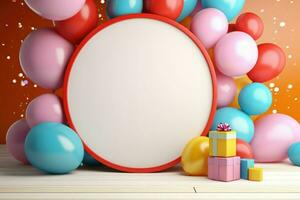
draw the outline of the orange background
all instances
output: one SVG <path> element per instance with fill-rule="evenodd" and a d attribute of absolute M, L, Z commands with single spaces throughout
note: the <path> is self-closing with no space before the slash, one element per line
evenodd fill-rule
<path fill-rule="evenodd" d="M 51 27 L 52 23 L 39 17 L 30 10 L 22 0 L 1 0 L 0 3 L 0 97 L 0 143 L 5 143 L 5 137 L 8 127 L 15 121 L 24 117 L 25 111 L 28 104 L 33 98 L 41 94 L 49 91 L 40 88 L 33 83 L 23 74 L 19 64 L 18 55 L 20 46 L 23 39 L 32 31 L 41 27 Z M 263 35 L 258 41 L 258 43 L 271 42 L 278 44 L 285 51 L 287 58 L 287 64 L 283 73 L 278 77 L 266 84 L 273 93 L 273 104 L 268 113 L 274 113 L 278 112 L 290 115 L 300 121 L 300 79 L 298 73 L 300 73 L 300 55 L 297 54 L 300 52 L 299 22 L 300 14 L 300 0 L 246 0 L 246 4 L 244 8 L 243 12 L 250 11 L 256 13 L 263 19 L 265 26 L 265 30 Z M 99 24 L 107 20 L 105 14 L 105 0 L 95 0 L 99 10 Z M 246 77 L 236 81 L 240 84 L 247 81 Z M 29 83 L 25 83 L 28 79 Z"/>

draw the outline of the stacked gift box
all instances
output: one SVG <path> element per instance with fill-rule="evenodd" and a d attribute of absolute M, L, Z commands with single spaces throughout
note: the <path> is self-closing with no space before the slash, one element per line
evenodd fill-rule
<path fill-rule="evenodd" d="M 236 155 L 236 132 L 232 130 L 229 124 L 225 123 L 220 123 L 218 126 L 216 131 L 210 131 L 209 136 L 209 146 L 208 169 L 208 178 L 213 180 L 222 181 L 232 181 L 241 179 L 247 179 L 257 181 L 261 181 L 262 179 L 263 172 L 261 168 L 254 168 L 254 159 L 240 159 L 240 157 Z"/>

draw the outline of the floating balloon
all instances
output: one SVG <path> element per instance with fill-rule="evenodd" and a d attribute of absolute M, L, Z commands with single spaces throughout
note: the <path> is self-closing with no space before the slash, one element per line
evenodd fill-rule
<path fill-rule="evenodd" d="M 192 21 L 192 17 L 188 16 L 189 17 L 184 18 L 180 23 L 187 28 L 190 29 L 191 21 Z"/>
<path fill-rule="evenodd" d="M 190 15 L 192 17 L 198 13 L 202 8 L 201 0 L 197 0 L 197 3 L 194 9 Z"/>
<path fill-rule="evenodd" d="M 300 128 L 299 124 L 296 120 L 289 116 L 282 114 L 271 114 L 264 116 L 255 121 L 255 134 L 251 144 L 253 150 L 254 156 L 256 162 L 278 162 L 282 161 L 288 157 L 288 149 L 290 146 L 292 144 L 300 141 Z"/>
<path fill-rule="evenodd" d="M 246 33 L 250 35 L 254 40 L 256 40 L 261 37 L 262 33 L 263 35 L 264 26 L 263 22 L 259 16 L 253 13 L 248 12 L 248 13 L 241 14 L 237 19 L 235 27 L 237 31 L 241 31 Z"/>
<path fill-rule="evenodd" d="M 283 70 L 286 62 L 285 54 L 281 48 L 274 44 L 268 43 L 264 43 L 266 44 L 262 44 L 258 45 L 258 59 L 256 64 L 252 70 L 247 74 L 250 79 L 255 82 L 266 82 L 274 78 L 280 74 Z"/>
<path fill-rule="evenodd" d="M 237 109 L 229 107 L 225 107 L 217 110 L 211 129 L 216 131 L 218 123 L 228 123 L 237 134 L 237 138 L 241 139 L 249 143 L 250 143 L 253 137 L 254 133 L 254 126 L 253 122 L 250 117 L 243 112 Z"/>
<path fill-rule="evenodd" d="M 182 167 L 185 172 L 189 175 L 199 176 L 203 176 L 207 175 L 208 169 L 208 163 L 209 145 L 209 141 L 208 137 L 206 137 L 201 136 L 195 138 L 188 142 L 188 143 L 185 147 L 182 153 L 181 160 Z"/>
<path fill-rule="evenodd" d="M 62 36 L 73 43 L 78 43 L 89 33 L 97 26 L 98 20 L 98 12 L 97 7 L 93 0 L 87 0 L 82 8 L 77 14 L 70 18 L 62 21 L 54 21 L 55 30 Z"/>
<path fill-rule="evenodd" d="M 242 140 L 238 139 L 237 140 L 237 147 L 236 152 L 237 156 L 239 156 L 241 158 L 253 159 L 254 158 L 252 150 L 252 147 L 246 142 Z"/>
<path fill-rule="evenodd" d="M 27 137 L 25 141 L 25 152 L 28 159 L 31 164 L 35 167 L 47 173 L 56 174 L 63 174 L 71 172 L 79 166 L 83 160 L 84 152 L 83 146 L 81 141 L 77 134 L 73 130 L 66 126 L 58 123 L 46 122 L 47 123 L 42 123 L 32 128 Z"/>
<path fill-rule="evenodd" d="M 60 99 L 55 95 L 53 94 L 44 94 L 40 96 L 39 96 L 31 101 L 27 108 L 26 113 L 26 118 L 29 126 L 31 127 L 35 126 L 40 123 L 45 122 L 55 122 L 60 123 L 64 122 L 64 117 L 63 110 Z"/>
<path fill-rule="evenodd" d="M 69 18 L 75 15 L 83 6 L 85 2 L 85 0 L 71 0 L 73 1 L 67 0 L 25 0 L 25 2 L 34 12 L 43 17 L 47 19 L 60 21 L 58 20 L 64 20 Z"/>
<path fill-rule="evenodd" d="M 293 144 L 289 147 L 288 152 L 288 156 L 290 160 L 293 164 L 293 165 L 298 166 L 300 166 L 300 142 L 298 142 Z"/>
<path fill-rule="evenodd" d="M 229 24 L 228 27 L 228 33 L 236 31 L 236 29 L 235 24 Z"/>
<path fill-rule="evenodd" d="M 244 5 L 245 1 L 246 0 L 202 0 L 202 4 L 203 8 L 214 8 L 218 9 L 224 13 L 229 21 L 233 20 L 239 13 L 242 9 Z"/>
<path fill-rule="evenodd" d="M 12 124 L 8 130 L 6 137 L 6 145 L 9 153 L 17 160 L 24 164 L 27 164 L 28 162 L 27 158 L 25 154 L 24 147 L 24 143 L 27 135 L 30 129 L 25 119 L 21 119 Z"/>
<path fill-rule="evenodd" d="M 184 0 L 183 8 L 180 15 L 180 16 L 175 20 L 179 22 L 181 21 L 185 18 L 191 14 L 191 13 L 195 8 L 197 4 L 198 0 Z"/>
<path fill-rule="evenodd" d="M 34 82 L 40 86 L 44 88 L 51 89 L 55 89 L 59 88 L 62 84 L 65 69 L 74 48 L 72 44 L 58 34 L 54 30 L 48 29 L 40 29 L 29 34 L 24 41 L 21 46 L 20 53 L 20 63 L 23 70 L 26 75 Z"/>
<path fill-rule="evenodd" d="M 228 29 L 228 23 L 226 17 L 222 12 L 218 10 L 213 8 L 208 8 L 210 9 L 204 9 L 200 11 L 193 17 L 191 25 L 191 30 L 197 37 L 202 43 L 205 47 L 207 49 L 208 49 L 214 46 L 218 41 L 218 40 L 226 34 Z"/>
<path fill-rule="evenodd" d="M 272 103 L 272 94 L 268 88 L 264 84 L 258 83 L 253 83 L 244 87 L 241 91 L 238 98 L 239 104 L 241 108 L 246 114 L 251 115 L 259 115 L 267 111 L 270 107 Z"/>
<path fill-rule="evenodd" d="M 242 89 L 243 88 L 247 85 L 253 82 L 246 76 L 242 76 L 244 77 L 240 77 L 234 78 L 235 83 L 237 87 L 237 90 L 234 101 L 230 104 L 231 107 L 240 108 L 239 104 L 238 103 L 238 98 L 239 94 Z"/>
<path fill-rule="evenodd" d="M 215 61 L 216 66 L 220 72 L 228 76 L 241 76 L 249 72 L 253 68 L 257 61 L 258 55 L 258 50 L 255 41 L 247 33 L 235 31 L 227 34 L 218 41 L 214 49 Z"/>
<path fill-rule="evenodd" d="M 237 89 L 233 78 L 226 76 L 220 73 L 217 73 L 217 95 L 218 99 L 217 100 L 217 106 L 220 107 L 228 106 L 229 104 L 233 102 Z"/>
<path fill-rule="evenodd" d="M 158 0 L 160 1 L 154 0 L 144 0 L 144 9 L 146 12 L 164 16 L 175 20 L 179 17 L 181 12 L 183 8 L 184 0 Z"/>
<path fill-rule="evenodd" d="M 110 18 L 114 18 L 115 17 L 124 15 L 128 14 L 141 13 L 143 9 L 143 0 L 108 0 L 107 3 L 107 13 Z"/>
<path fill-rule="evenodd" d="M 85 151 L 84 154 L 83 161 L 82 161 L 85 166 L 94 166 L 101 165 L 100 163 L 91 156 Z"/>

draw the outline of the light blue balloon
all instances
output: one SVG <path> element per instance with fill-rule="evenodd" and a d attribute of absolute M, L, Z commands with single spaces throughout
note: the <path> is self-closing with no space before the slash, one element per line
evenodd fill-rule
<path fill-rule="evenodd" d="M 101 165 L 101 163 L 94 159 L 90 154 L 85 151 L 84 153 L 83 164 L 85 166 L 94 166 Z"/>
<path fill-rule="evenodd" d="M 47 173 L 56 174 L 63 174 L 68 173 L 77 168 L 81 163 L 83 159 L 84 153 L 83 145 L 80 139 L 76 133 L 71 129 L 63 124 L 50 122 L 46 122 L 38 125 L 32 128 L 29 132 L 26 138 L 24 147 L 26 155 L 30 163 L 35 167 Z"/>
<path fill-rule="evenodd" d="M 288 156 L 290 160 L 293 164 L 293 165 L 300 166 L 300 142 L 298 142 L 293 144 L 289 147 L 288 152 Z"/>
<path fill-rule="evenodd" d="M 143 9 L 143 0 L 108 0 L 107 3 L 107 13 L 110 18 L 114 18 L 115 17 L 124 15 L 128 14 L 141 13 Z"/>
<path fill-rule="evenodd" d="M 229 21 L 233 20 L 240 12 L 242 10 L 245 3 L 245 0 L 202 0 L 202 4 L 203 8 L 214 8 L 218 9 L 224 13 Z"/>
<path fill-rule="evenodd" d="M 272 103 L 272 94 L 268 88 L 264 84 L 258 83 L 251 83 L 244 87 L 240 92 L 238 99 L 239 104 L 242 110 L 243 111 L 249 115 L 258 115 L 263 113 L 267 111 L 270 107 Z"/>
<path fill-rule="evenodd" d="M 184 0 L 184 3 L 183 8 L 180 15 L 176 20 L 178 22 L 182 21 L 185 18 L 192 13 L 192 12 L 195 8 L 197 4 L 197 1 L 199 0 Z"/>
<path fill-rule="evenodd" d="M 250 143 L 254 135 L 254 124 L 251 118 L 243 112 L 235 108 L 229 107 L 225 107 L 217 110 L 213 123 L 211 130 L 216 130 L 219 123 L 227 123 L 231 126 L 232 130 L 236 131 L 237 135 L 237 138 L 241 139 L 249 143 Z"/>

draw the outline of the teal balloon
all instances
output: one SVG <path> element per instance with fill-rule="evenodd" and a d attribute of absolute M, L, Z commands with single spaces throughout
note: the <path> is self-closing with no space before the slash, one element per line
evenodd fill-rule
<path fill-rule="evenodd" d="M 202 4 L 203 8 L 215 8 L 223 12 L 226 16 L 228 20 L 229 21 L 233 20 L 241 11 L 242 10 L 245 3 L 245 0 L 202 0 Z"/>
<path fill-rule="evenodd" d="M 240 93 L 238 99 L 239 104 L 242 110 L 243 111 L 249 115 L 257 115 L 261 114 L 265 112 L 269 109 L 272 104 L 272 94 L 268 88 L 264 84 L 258 83 L 252 83 L 247 85 L 240 91 Z"/>
<path fill-rule="evenodd" d="M 141 13 L 143 9 L 143 0 L 108 0 L 107 3 L 107 13 L 110 18 L 112 18 L 124 15 L 137 13 Z"/>
<path fill-rule="evenodd" d="M 50 122 L 45 122 L 33 127 L 29 132 L 26 138 L 24 146 L 27 158 L 32 165 L 37 168 L 47 173 L 56 174 L 63 174 L 71 172 L 79 166 L 83 160 L 84 152 L 83 144 L 77 134 L 71 129 L 63 124 Z"/>
<path fill-rule="evenodd" d="M 289 147 L 288 152 L 288 156 L 290 160 L 293 164 L 293 165 L 298 166 L 300 166 L 300 142 L 298 142 L 293 144 Z"/>
<path fill-rule="evenodd" d="M 98 161 L 93 158 L 90 154 L 85 151 L 84 153 L 83 164 L 85 166 L 94 166 L 101 165 Z"/>
<path fill-rule="evenodd" d="M 197 4 L 197 1 L 199 0 L 184 0 L 184 3 L 183 8 L 180 15 L 176 20 L 178 22 L 182 21 L 185 18 L 190 15 L 195 8 Z"/>
<path fill-rule="evenodd" d="M 254 124 L 252 120 L 248 115 L 241 111 L 235 108 L 229 107 L 225 107 L 217 110 L 217 112 L 216 112 L 211 130 L 216 130 L 219 123 L 227 123 L 231 126 L 232 130 L 236 131 L 238 140 L 239 139 L 241 139 L 249 143 L 250 143 L 254 135 Z"/>

